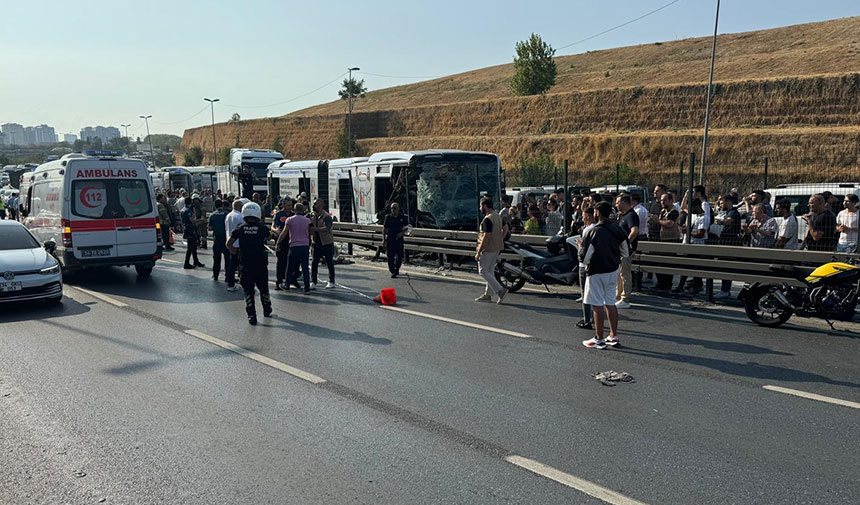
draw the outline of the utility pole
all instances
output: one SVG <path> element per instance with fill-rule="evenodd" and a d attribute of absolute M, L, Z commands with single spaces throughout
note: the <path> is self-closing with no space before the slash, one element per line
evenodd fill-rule
<path fill-rule="evenodd" d="M 349 75 L 347 88 L 348 94 L 348 109 L 347 128 L 348 156 L 352 158 L 353 152 L 352 148 L 351 125 L 351 116 L 353 107 L 352 96 L 352 79 L 351 75 L 353 71 L 358 71 L 361 69 L 358 67 L 352 67 L 348 69 Z"/>
<path fill-rule="evenodd" d="M 147 135 L 149 141 L 151 161 L 154 168 L 157 168 L 155 161 L 153 148 L 152 144 L 152 140 L 148 125 L 148 119 L 152 117 L 152 115 L 147 115 L 145 116 L 141 115 L 140 118 L 144 119 L 146 123 Z"/>
<path fill-rule="evenodd" d="M 705 125 L 701 161 L 700 184 L 704 185 L 706 166 L 706 156 L 708 141 L 710 113 L 713 91 L 713 87 L 714 67 L 717 38 L 720 4 L 720 0 L 717 0 L 715 20 L 715 26 L 712 45 L 712 51 L 710 67 L 709 81 L 707 91 Z"/>
<path fill-rule="evenodd" d="M 130 149 L 130 143 L 128 135 L 128 127 L 132 125 L 130 124 L 121 124 L 121 125 L 125 130 L 126 145 L 126 149 Z"/>
<path fill-rule="evenodd" d="M 208 98 L 204 98 L 204 100 L 210 103 L 212 114 L 212 123 L 213 145 L 213 166 L 217 164 L 217 152 L 215 132 L 214 113 L 214 103 L 221 100 L 217 98 L 213 99 Z"/>

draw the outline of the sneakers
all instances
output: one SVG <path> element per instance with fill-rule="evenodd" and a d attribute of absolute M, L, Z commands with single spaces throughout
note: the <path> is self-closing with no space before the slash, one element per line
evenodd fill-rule
<path fill-rule="evenodd" d="M 632 306 L 627 301 L 621 300 L 617 302 L 616 301 L 615 307 L 618 309 L 628 309 Z"/>
<path fill-rule="evenodd" d="M 618 338 L 619 337 L 610 336 L 605 339 L 605 341 L 606 345 L 614 347 L 618 346 L 620 342 Z"/>
<path fill-rule="evenodd" d="M 270 317 L 271 317 L 273 312 L 271 308 L 268 309 L 263 311 L 263 316 L 267 318 Z"/>
<path fill-rule="evenodd" d="M 204 268 L 205 268 L 205 264 L 199 262 L 194 264 L 195 267 Z"/>
<path fill-rule="evenodd" d="M 492 301 L 492 300 L 491 296 L 487 294 L 484 294 L 474 299 L 477 302 L 488 302 Z"/>
<path fill-rule="evenodd" d="M 397 274 L 396 273 L 392 273 L 390 276 L 392 279 L 397 278 Z"/>
<path fill-rule="evenodd" d="M 583 320 L 578 321 L 575 325 L 577 327 L 581 329 L 593 329 L 593 324 L 590 322 L 588 322 L 583 319 Z"/>
<path fill-rule="evenodd" d="M 256 316 L 249 316 L 248 319 L 249 324 L 253 326 L 256 326 L 257 324 L 257 320 Z"/>
<path fill-rule="evenodd" d="M 719 291 L 714 296 L 714 298 L 718 298 L 722 299 L 731 297 L 731 292 Z"/>
<path fill-rule="evenodd" d="M 283 290 L 283 289 L 280 283 L 276 283 L 274 289 L 275 291 L 279 291 Z"/>
<path fill-rule="evenodd" d="M 185 269 L 194 269 L 197 267 L 194 265 L 186 264 L 182 267 Z"/>
<path fill-rule="evenodd" d="M 311 290 L 315 290 L 317 285 L 317 283 L 316 282 L 312 282 L 310 285 L 309 289 Z"/>
<path fill-rule="evenodd" d="M 606 347 L 606 341 L 603 339 L 598 340 L 597 338 L 593 337 L 591 339 L 585 340 L 581 343 L 588 348 L 603 349 L 607 348 Z"/>
<path fill-rule="evenodd" d="M 327 282 L 325 289 L 331 289 L 336 288 L 336 284 L 332 282 Z"/>
<path fill-rule="evenodd" d="M 498 298 L 496 302 L 498 304 L 502 304 L 503 300 L 508 293 L 510 291 L 509 290 L 505 288 L 498 294 Z"/>
<path fill-rule="evenodd" d="M 237 287 L 235 286 L 228 286 L 227 289 L 228 292 L 233 292 L 237 291 Z"/>

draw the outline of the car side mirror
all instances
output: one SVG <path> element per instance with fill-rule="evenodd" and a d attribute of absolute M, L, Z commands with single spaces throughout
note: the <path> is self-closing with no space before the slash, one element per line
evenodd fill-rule
<path fill-rule="evenodd" d="M 50 240 L 45 241 L 43 245 L 44 249 L 50 254 L 53 254 L 56 250 L 56 243 L 54 240 L 48 239 Z"/>

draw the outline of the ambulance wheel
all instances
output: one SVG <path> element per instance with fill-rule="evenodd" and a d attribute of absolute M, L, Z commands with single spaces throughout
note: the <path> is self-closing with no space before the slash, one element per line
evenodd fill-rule
<path fill-rule="evenodd" d="M 153 268 L 152 266 L 135 265 L 135 269 L 139 278 L 147 278 L 152 274 Z"/>

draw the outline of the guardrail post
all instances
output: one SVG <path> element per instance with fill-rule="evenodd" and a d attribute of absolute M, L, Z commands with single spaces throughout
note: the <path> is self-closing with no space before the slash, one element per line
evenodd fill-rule
<path fill-rule="evenodd" d="M 714 301 L 714 279 L 708 278 L 706 281 L 706 299 L 709 303 Z"/>

